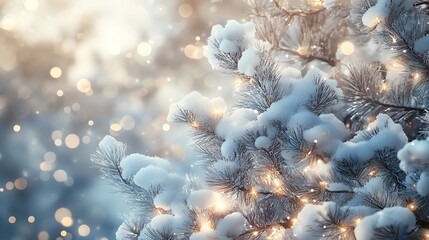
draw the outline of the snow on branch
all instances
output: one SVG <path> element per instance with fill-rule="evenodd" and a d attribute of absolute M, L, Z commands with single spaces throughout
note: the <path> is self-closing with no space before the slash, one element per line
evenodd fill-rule
<path fill-rule="evenodd" d="M 191 130 L 191 144 L 201 159 L 196 166 L 201 175 L 193 176 L 187 169 L 165 159 L 137 154 L 125 155 L 125 145 L 108 136 L 100 142 L 99 149 L 93 158 L 104 174 L 129 200 L 133 207 L 134 223 L 124 222 L 118 231 L 119 239 L 305 239 L 426 239 L 429 231 L 429 139 L 417 139 L 421 126 L 427 121 L 428 89 L 427 15 L 422 10 L 423 2 L 387 0 L 343 1 L 338 0 L 280 1 L 249 0 L 253 23 L 240 23 L 231 19 L 225 26 L 215 25 L 203 51 L 213 69 L 233 76 L 236 84 L 233 94 L 234 100 L 228 104 L 221 98 L 207 98 L 194 91 L 171 106 L 167 121 L 187 123 Z M 285 53 L 297 56 L 295 64 L 285 66 Z M 347 44 L 353 51 L 342 51 L 340 44 L 346 39 L 353 39 Z M 314 60 L 325 62 L 321 65 L 308 65 Z M 373 55 L 363 50 L 374 48 Z M 361 51 L 352 56 L 355 47 Z M 375 44 L 363 42 L 375 39 Z"/>

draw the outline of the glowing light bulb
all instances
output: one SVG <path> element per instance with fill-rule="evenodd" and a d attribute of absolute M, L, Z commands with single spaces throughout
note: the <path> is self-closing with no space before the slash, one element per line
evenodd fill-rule
<path fill-rule="evenodd" d="M 340 47 L 340 51 L 345 55 L 347 56 L 352 55 L 355 51 L 355 47 L 353 43 L 349 41 L 344 41 L 346 42 L 341 43 Z"/>
<path fill-rule="evenodd" d="M 420 80 L 420 75 L 418 72 L 413 74 L 413 79 L 416 80 Z"/>
<path fill-rule="evenodd" d="M 308 48 L 304 47 L 299 47 L 297 50 L 297 51 L 300 55 L 304 56 L 308 54 Z"/>
<path fill-rule="evenodd" d="M 200 231 L 204 231 L 211 230 L 213 229 L 210 221 L 205 221 L 207 222 L 204 222 L 201 224 Z"/>

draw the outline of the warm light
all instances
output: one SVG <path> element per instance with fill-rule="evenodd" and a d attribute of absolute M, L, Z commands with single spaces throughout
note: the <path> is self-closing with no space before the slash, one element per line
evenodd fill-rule
<path fill-rule="evenodd" d="M 356 224 L 358 224 L 362 221 L 361 220 L 359 217 L 356 221 Z"/>
<path fill-rule="evenodd" d="M 61 224 L 65 227 L 71 227 L 73 224 L 73 219 L 70 217 L 67 216 L 65 217 L 61 220 Z"/>
<path fill-rule="evenodd" d="M 196 121 L 192 121 L 190 125 L 192 126 L 190 127 L 197 128 L 199 127 L 199 125 Z"/>
<path fill-rule="evenodd" d="M 274 240 L 281 239 L 282 237 L 282 232 L 280 227 L 278 226 L 274 226 L 270 229 L 271 231 L 270 235 L 267 236 L 267 239 L 270 240 Z"/>
<path fill-rule="evenodd" d="M 314 7 L 324 7 L 324 0 L 307 0 L 310 5 Z"/>
<path fill-rule="evenodd" d="M 72 218 L 72 215 L 70 210 L 66 208 L 60 208 L 56 210 L 55 215 L 55 220 L 60 223 L 62 224 L 63 223 L 63 219 L 66 218 Z"/>
<path fill-rule="evenodd" d="M 29 216 L 27 220 L 28 220 L 29 223 L 34 223 L 35 221 L 35 217 L 33 216 Z"/>
<path fill-rule="evenodd" d="M 258 194 L 256 190 L 252 188 L 250 192 L 251 195 L 256 196 Z"/>
<path fill-rule="evenodd" d="M 186 3 L 179 5 L 178 11 L 179 15 L 184 18 L 188 18 L 188 17 L 192 16 L 193 12 L 193 9 L 192 5 Z"/>
<path fill-rule="evenodd" d="M 19 132 L 21 130 L 21 126 L 16 124 L 16 125 L 13 126 L 13 131 L 15 132 Z"/>
<path fill-rule="evenodd" d="M 226 212 L 224 211 L 228 209 L 228 202 L 223 199 L 222 200 L 222 195 L 218 193 L 216 193 L 214 199 L 214 207 L 217 212 Z"/>
<path fill-rule="evenodd" d="M 346 232 L 346 228 L 342 227 L 340 227 L 340 231 L 342 232 Z"/>
<path fill-rule="evenodd" d="M 386 91 L 388 89 L 388 85 L 386 83 L 382 83 L 381 88 L 382 91 Z"/>
<path fill-rule="evenodd" d="M 308 199 L 306 198 L 301 198 L 301 202 L 306 203 L 308 203 Z"/>
<path fill-rule="evenodd" d="M 58 90 L 56 93 L 58 97 L 62 97 L 64 94 L 65 93 L 61 90 Z"/>
<path fill-rule="evenodd" d="M 319 182 L 319 183 L 322 188 L 326 188 L 328 184 L 326 181 L 323 181 Z"/>
<path fill-rule="evenodd" d="M 25 0 L 24 5 L 25 9 L 29 11 L 33 11 L 37 10 L 37 9 L 39 5 L 38 1 L 36 0 Z"/>
<path fill-rule="evenodd" d="M 415 210 L 416 208 L 414 204 L 412 203 L 407 206 L 407 207 L 412 210 Z"/>
<path fill-rule="evenodd" d="M 201 59 L 203 56 L 203 51 L 201 47 L 192 44 L 188 44 L 184 49 L 185 56 L 191 59 Z"/>
<path fill-rule="evenodd" d="M 170 129 L 170 125 L 167 123 L 163 124 L 162 127 L 163 131 L 169 131 Z"/>
<path fill-rule="evenodd" d="M 89 93 L 92 89 L 91 82 L 87 79 L 81 79 L 77 82 L 76 86 L 78 90 L 79 91 L 83 93 Z"/>
<path fill-rule="evenodd" d="M 413 79 L 416 80 L 420 80 L 420 74 L 418 73 L 414 73 L 413 75 Z"/>
<path fill-rule="evenodd" d="M 146 42 L 142 42 L 138 45 L 137 50 L 137 51 L 140 55 L 145 57 L 150 55 L 152 51 L 152 48 L 150 44 Z"/>
<path fill-rule="evenodd" d="M 55 139 L 54 142 L 55 146 L 59 146 L 58 147 L 62 145 L 62 140 L 60 139 Z"/>
<path fill-rule="evenodd" d="M 26 179 L 21 177 L 21 178 L 16 179 L 14 183 L 14 185 L 16 188 L 16 189 L 20 190 L 24 190 L 27 186 L 27 181 Z"/>
<path fill-rule="evenodd" d="M 373 176 L 377 173 L 375 172 L 377 171 L 373 170 L 367 175 L 372 176 Z"/>
<path fill-rule="evenodd" d="M 83 224 L 79 226 L 78 231 L 79 235 L 82 235 L 80 236 L 85 237 L 89 235 L 90 233 L 90 227 L 88 225 L 84 224 Z"/>
<path fill-rule="evenodd" d="M 308 166 L 304 168 L 304 171 L 305 173 L 312 169 L 309 167 L 311 166 Z"/>
<path fill-rule="evenodd" d="M 40 231 L 42 232 L 39 232 L 38 236 L 38 240 L 48 240 L 49 238 L 49 233 L 45 231 Z"/>
<path fill-rule="evenodd" d="M 75 134 L 70 134 L 68 135 L 67 135 L 65 139 L 65 143 L 68 148 L 73 149 L 78 147 L 80 143 L 80 141 L 79 137 Z"/>
<path fill-rule="evenodd" d="M 210 221 L 206 221 L 208 222 L 203 222 L 200 226 L 200 231 L 212 230 L 213 229 L 212 225 Z"/>
<path fill-rule="evenodd" d="M 281 184 L 280 180 L 278 179 L 274 179 L 273 182 L 275 186 L 279 187 Z"/>
<path fill-rule="evenodd" d="M 7 182 L 5 186 L 7 190 L 13 190 L 14 188 L 15 187 L 13 182 L 9 181 L 10 182 Z"/>
<path fill-rule="evenodd" d="M 117 132 L 121 131 L 122 127 L 121 125 L 117 123 L 113 123 L 112 125 L 111 123 L 110 129 L 115 132 Z"/>
<path fill-rule="evenodd" d="M 347 41 L 343 42 L 340 46 L 340 50 L 343 54 L 349 56 L 347 55 L 352 55 L 354 53 L 355 49 L 355 47 L 353 43 L 349 41 Z"/>
<path fill-rule="evenodd" d="M 68 233 L 64 230 L 63 229 L 60 233 L 61 236 L 65 237 L 67 234 Z"/>
<path fill-rule="evenodd" d="M 224 113 L 225 109 L 226 108 L 222 108 L 218 107 L 220 108 L 216 108 L 213 110 L 213 114 L 216 115 L 220 115 Z"/>
<path fill-rule="evenodd" d="M 404 65 L 398 60 L 392 59 L 394 60 L 392 60 L 387 64 L 386 65 L 387 70 L 389 70 L 399 72 L 404 71 L 405 69 Z"/>
<path fill-rule="evenodd" d="M 1 21 L 0 25 L 2 29 L 6 30 L 7 31 L 12 31 L 16 26 L 16 22 L 15 18 L 11 15 L 10 14 L 6 14 Z"/>
<path fill-rule="evenodd" d="M 306 47 L 299 47 L 297 50 L 297 51 L 300 55 L 304 56 L 308 54 L 308 48 Z"/>
<path fill-rule="evenodd" d="M 16 221 L 16 217 L 12 216 L 11 215 L 8 219 L 9 223 L 14 224 Z"/>
<path fill-rule="evenodd" d="M 63 182 L 67 180 L 67 174 L 64 170 L 60 169 L 58 170 L 56 170 L 53 175 L 54 177 L 57 182 Z"/>
<path fill-rule="evenodd" d="M 240 88 L 244 85 L 244 81 L 240 78 L 237 78 L 235 82 L 235 86 L 238 90 Z"/>
<path fill-rule="evenodd" d="M 57 67 L 53 67 L 52 69 L 51 67 L 50 73 L 51 77 L 56 79 L 60 77 L 61 77 L 62 73 L 62 72 L 61 68 Z"/>

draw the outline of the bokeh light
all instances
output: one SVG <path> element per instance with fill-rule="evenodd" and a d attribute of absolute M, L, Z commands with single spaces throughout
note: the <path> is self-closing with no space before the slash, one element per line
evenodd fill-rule
<path fill-rule="evenodd" d="M 5 0 L 1 2 L 0 31 L 0 129 L 2 136 L 0 143 L 0 211 L 3 217 L 0 221 L 8 224 L 0 224 L 1 239 L 62 239 L 115 239 L 115 233 L 121 222 L 122 197 L 114 194 L 101 178 L 101 174 L 90 160 L 103 136 L 110 134 L 127 143 L 128 151 L 163 157 L 180 161 L 193 158 L 192 150 L 187 147 L 186 127 L 166 124 L 166 116 L 170 105 L 192 90 L 207 93 L 220 86 L 224 89 L 228 83 L 219 82 L 203 55 L 203 46 L 214 24 L 225 24 L 226 19 L 241 18 L 243 4 L 239 1 L 227 1 L 217 2 L 193 0 L 170 1 L 166 0 L 129 0 L 126 4 L 117 0 L 106 0 L 102 2 L 91 0 L 60 1 L 56 0 Z"/>

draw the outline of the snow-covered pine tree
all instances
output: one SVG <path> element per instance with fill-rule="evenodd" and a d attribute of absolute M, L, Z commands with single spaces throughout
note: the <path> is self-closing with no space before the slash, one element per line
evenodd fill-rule
<path fill-rule="evenodd" d="M 234 102 L 228 105 L 222 98 L 209 99 L 194 91 L 171 107 L 167 119 L 171 121 L 188 123 L 192 131 L 192 144 L 200 158 L 196 167 L 201 175 L 190 176 L 192 163 L 182 163 L 136 154 L 127 155 L 124 144 L 107 135 L 100 143 L 99 148 L 93 158 L 109 181 L 116 186 L 130 204 L 130 213 L 116 233 L 118 239 L 356 239 L 429 239 L 429 141 L 426 137 L 429 71 L 428 2 L 408 0 L 335 0 L 281 1 L 247 0 L 252 22 L 243 23 L 228 21 L 225 26 L 214 26 L 204 53 L 215 70 L 232 75 L 235 79 Z"/>

